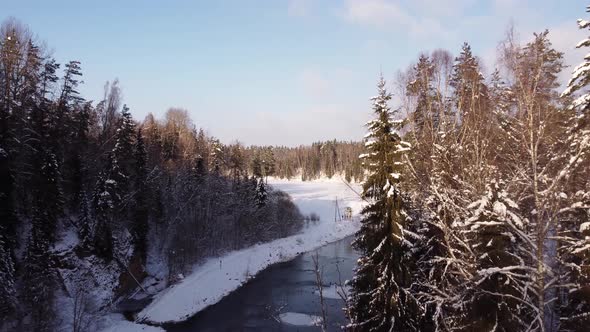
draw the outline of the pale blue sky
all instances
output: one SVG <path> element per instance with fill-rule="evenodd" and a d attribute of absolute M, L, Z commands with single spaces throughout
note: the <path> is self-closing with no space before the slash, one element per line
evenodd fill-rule
<path fill-rule="evenodd" d="M 24 23 L 49 45 L 58 61 L 77 60 L 82 62 L 85 84 L 80 89 L 86 99 L 100 99 L 105 81 L 119 78 L 124 96 L 135 118 L 141 120 L 150 111 L 160 118 L 170 106 L 187 108 L 195 124 L 227 143 L 236 139 L 247 144 L 277 144 L 294 145 L 332 138 L 357 140 L 362 137 L 370 106 L 368 98 L 374 94 L 376 78 L 381 69 L 387 79 L 392 80 L 397 70 L 405 68 L 423 51 L 445 48 L 456 54 L 464 40 L 470 42 L 476 54 L 482 57 L 490 68 L 494 65 L 496 45 L 503 36 L 508 23 L 513 20 L 523 39 L 528 39 L 532 32 L 549 28 L 555 47 L 567 53 L 566 62 L 577 65 L 582 56 L 572 48 L 585 34 L 576 28 L 576 18 L 585 17 L 585 3 L 577 0 L 337 0 L 145 1 L 61 1 L 0 0 L 0 20 L 12 15 Z"/>

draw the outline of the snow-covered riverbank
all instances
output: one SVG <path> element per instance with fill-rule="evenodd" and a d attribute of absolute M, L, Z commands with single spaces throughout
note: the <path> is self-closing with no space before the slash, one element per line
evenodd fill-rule
<path fill-rule="evenodd" d="M 185 320 L 207 307 L 214 304 L 246 282 L 260 271 L 273 264 L 291 259 L 304 252 L 311 251 L 324 245 L 344 238 L 353 234 L 359 229 L 358 216 L 363 204 L 355 192 L 339 179 L 326 179 L 309 182 L 269 179 L 269 184 L 290 194 L 296 204 L 305 216 L 315 212 L 321 219 L 317 222 L 311 222 L 298 234 L 285 238 L 228 253 L 222 257 L 212 258 L 195 268 L 193 272 L 177 284 L 170 287 L 158 294 L 151 304 L 138 314 L 138 321 L 153 324 L 160 324 Z M 341 212 L 349 206 L 353 213 L 353 221 L 335 221 L 335 202 L 336 198 Z M 112 331 L 120 331 L 141 330 L 141 325 L 128 325 Z M 360 192 L 360 185 L 351 185 L 356 192 Z"/>

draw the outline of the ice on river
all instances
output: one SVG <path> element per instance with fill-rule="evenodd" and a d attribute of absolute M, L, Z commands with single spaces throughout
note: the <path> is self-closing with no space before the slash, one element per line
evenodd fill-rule
<path fill-rule="evenodd" d="M 307 314 L 291 312 L 287 312 L 279 314 L 279 318 L 281 322 L 286 324 L 300 326 L 321 326 L 321 317 Z"/>

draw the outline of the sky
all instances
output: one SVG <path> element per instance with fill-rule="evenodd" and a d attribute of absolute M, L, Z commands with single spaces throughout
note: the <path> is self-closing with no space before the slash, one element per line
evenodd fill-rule
<path fill-rule="evenodd" d="M 443 48 L 457 54 L 464 41 L 469 42 L 475 54 L 481 56 L 489 73 L 494 69 L 497 44 L 504 36 L 508 25 L 513 22 L 522 42 L 530 40 L 533 33 L 549 29 L 554 47 L 565 53 L 565 64 L 576 66 L 585 52 L 573 48 L 586 34 L 577 29 L 576 19 L 590 17 L 585 11 L 586 3 L 576 0 L 255 0 L 177 1 L 133 0 L 66 1 L 0 0 L 0 20 L 12 16 L 24 23 L 48 45 L 58 62 L 77 60 L 82 63 L 84 84 L 79 89 L 87 100 L 101 100 L 105 82 L 119 79 L 125 101 L 135 119 L 141 120 L 150 112 L 161 119 L 170 106 L 187 109 L 194 123 L 225 143 L 239 141 L 245 144 L 294 146 L 327 139 L 360 140 L 365 132 L 363 125 L 370 117 L 370 97 L 375 94 L 379 72 L 392 83 L 397 71 L 406 69 L 421 53 Z M 562 75 L 561 80 L 566 82 L 571 66 Z"/>

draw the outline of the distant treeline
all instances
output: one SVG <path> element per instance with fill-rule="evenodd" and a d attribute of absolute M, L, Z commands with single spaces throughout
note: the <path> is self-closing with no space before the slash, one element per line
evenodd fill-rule
<path fill-rule="evenodd" d="M 264 147 L 254 146 L 247 149 L 247 153 L 249 161 L 249 173 L 256 175 L 270 175 L 288 179 L 299 177 L 304 181 L 316 179 L 323 176 L 331 178 L 335 175 L 344 176 L 346 180 L 360 182 L 364 177 L 364 171 L 359 156 L 364 151 L 363 143 L 331 140 L 333 141 L 317 142 L 310 146 L 288 147 Z"/>

